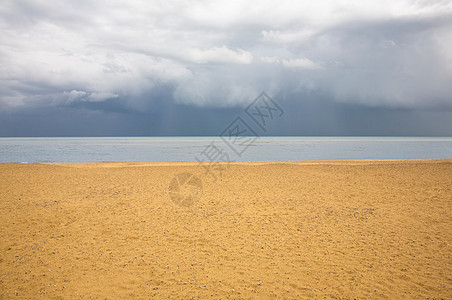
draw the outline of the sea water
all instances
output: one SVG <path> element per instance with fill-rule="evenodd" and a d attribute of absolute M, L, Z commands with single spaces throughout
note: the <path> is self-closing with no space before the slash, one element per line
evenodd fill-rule
<path fill-rule="evenodd" d="M 234 141 L 218 137 L 62 137 L 55 138 L 0 138 L 0 162 L 147 162 L 228 160 L 233 161 L 269 161 L 292 160 L 334 160 L 357 159 L 425 159 L 452 158 L 452 137 L 263 137 L 244 139 L 238 148 Z"/>

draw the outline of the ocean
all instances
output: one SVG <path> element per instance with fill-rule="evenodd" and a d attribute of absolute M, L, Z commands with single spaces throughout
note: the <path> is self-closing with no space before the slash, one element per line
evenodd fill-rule
<path fill-rule="evenodd" d="M 429 159 L 452 158 L 452 137 L 253 137 L 243 137 L 239 139 L 226 139 L 219 137 L 61 137 L 53 138 L 0 138 L 0 163 L 13 162 L 25 163 L 40 162 L 167 162 L 190 161 L 258 161 L 303 160 L 336 160 L 359 159 Z"/>

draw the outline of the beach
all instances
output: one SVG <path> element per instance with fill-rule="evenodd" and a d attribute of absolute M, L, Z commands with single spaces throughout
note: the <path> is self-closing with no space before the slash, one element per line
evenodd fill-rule
<path fill-rule="evenodd" d="M 221 164 L 221 173 L 207 173 L 206 165 L 196 163 L 34 163 L 30 164 L 0 163 L 0 298 L 150 298 L 253 298 L 257 299 L 342 298 L 452 298 L 452 159 L 431 159 L 426 160 L 289 161 L 273 162 L 238 162 Z M 188 190 L 178 189 L 185 177 L 189 185 Z"/>

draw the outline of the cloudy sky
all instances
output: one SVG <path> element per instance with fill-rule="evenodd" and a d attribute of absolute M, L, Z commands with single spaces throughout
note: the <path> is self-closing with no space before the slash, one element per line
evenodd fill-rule
<path fill-rule="evenodd" d="M 274 135 L 452 135 L 452 1 L 431 0 L 353 1 L 284 1 L 205 1 L 90 1 L 0 0 L 0 136 L 95 136 L 158 135 L 217 135 L 264 90 L 285 112 L 268 133 Z"/>

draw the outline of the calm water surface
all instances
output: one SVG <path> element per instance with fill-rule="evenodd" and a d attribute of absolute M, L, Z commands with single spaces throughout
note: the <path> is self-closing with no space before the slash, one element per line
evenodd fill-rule
<path fill-rule="evenodd" d="M 239 157 L 220 137 L 111 137 L 91 138 L 0 138 L 0 162 L 107 162 L 184 161 L 209 160 L 204 154 L 212 150 L 208 145 L 214 145 L 228 155 L 231 161 L 302 160 L 334 160 L 357 159 L 410 159 L 433 158 L 452 158 L 452 137 L 262 137 L 255 140 Z"/>

